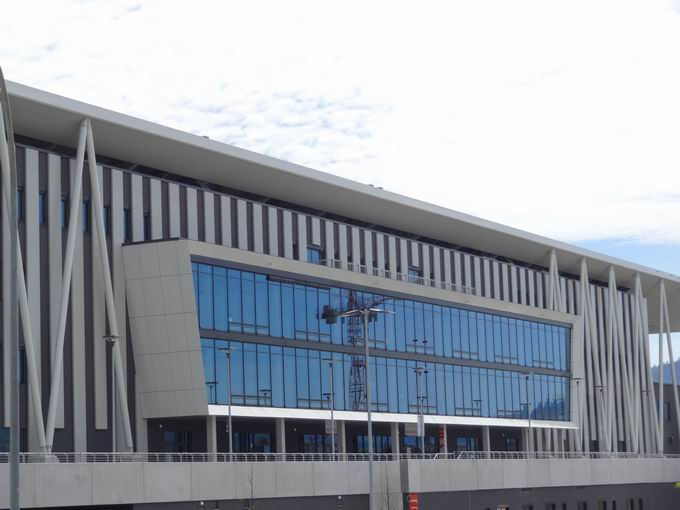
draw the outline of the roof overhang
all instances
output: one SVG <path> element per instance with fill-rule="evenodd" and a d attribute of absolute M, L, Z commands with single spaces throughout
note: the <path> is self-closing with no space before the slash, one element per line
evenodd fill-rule
<path fill-rule="evenodd" d="M 658 284 L 661 279 L 665 280 L 673 331 L 680 331 L 680 315 L 673 312 L 680 308 L 680 277 L 448 209 L 377 188 L 146 121 L 12 82 L 8 83 L 15 133 L 69 147 L 75 147 L 79 123 L 84 116 L 91 119 L 96 137 L 97 152 L 106 156 L 162 170 L 195 179 L 274 198 L 395 229 L 535 264 L 546 266 L 549 251 L 555 248 L 560 270 L 578 274 L 581 259 L 586 259 L 591 278 L 607 281 L 609 266 L 614 267 L 618 284 L 631 287 L 636 274 L 640 275 L 644 294 L 648 298 L 650 330 L 657 330 L 659 297 Z"/>

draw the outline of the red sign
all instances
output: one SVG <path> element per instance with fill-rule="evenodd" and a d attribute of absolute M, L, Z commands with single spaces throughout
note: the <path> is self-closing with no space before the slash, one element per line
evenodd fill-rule
<path fill-rule="evenodd" d="M 412 493 L 408 495 L 409 506 L 409 510 L 418 510 L 419 506 L 418 498 L 418 494 L 416 493 Z"/>
<path fill-rule="evenodd" d="M 438 431 L 439 447 L 440 451 L 444 449 L 445 445 L 445 428 L 443 427 L 439 427 Z"/>

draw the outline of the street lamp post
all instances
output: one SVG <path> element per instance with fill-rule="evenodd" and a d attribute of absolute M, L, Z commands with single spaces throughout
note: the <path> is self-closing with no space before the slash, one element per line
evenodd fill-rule
<path fill-rule="evenodd" d="M 603 451 L 602 446 L 602 440 L 604 437 L 604 449 L 609 448 L 609 438 L 605 436 L 606 429 L 601 417 L 597 420 L 600 424 L 600 427 L 598 435 L 598 447 L 600 452 Z M 606 385 L 595 385 L 594 388 L 598 391 L 599 397 L 601 404 L 601 409 L 603 414 L 607 413 L 609 409 L 605 409 L 605 403 L 607 387 Z"/>
<path fill-rule="evenodd" d="M 364 353 L 365 361 L 364 366 L 365 376 L 366 398 L 367 423 L 368 443 L 369 481 L 369 510 L 375 510 L 373 463 L 373 445 L 371 388 L 370 365 L 369 340 L 369 323 L 371 315 L 379 313 L 386 313 L 381 309 L 369 307 L 345 311 L 337 316 L 346 317 L 359 314 L 362 316 L 364 324 Z"/>
<path fill-rule="evenodd" d="M 419 423 L 418 432 L 420 444 L 421 454 L 425 455 L 425 434 L 424 417 L 423 404 L 422 400 L 425 398 L 421 396 L 420 385 L 420 379 L 423 374 L 427 374 L 428 372 L 426 368 L 418 365 L 414 370 L 417 376 L 416 379 L 417 403 L 417 410 Z"/>
<path fill-rule="evenodd" d="M 103 338 L 107 343 L 111 345 L 111 421 L 112 443 L 112 452 L 117 452 L 116 429 L 116 394 L 115 371 L 115 358 L 113 350 L 116 344 L 120 339 L 121 337 L 117 335 L 104 335 Z"/>
<path fill-rule="evenodd" d="M 222 347 L 218 349 L 224 353 L 227 361 L 226 368 L 226 376 L 228 399 L 228 422 L 227 426 L 228 440 L 228 451 L 230 455 L 233 454 L 233 443 L 232 420 L 232 404 L 231 383 L 230 379 L 231 375 L 231 354 L 235 349 L 231 347 Z"/>
<path fill-rule="evenodd" d="M 362 306 L 342 311 L 337 309 L 333 309 L 329 305 L 325 305 L 321 317 L 328 324 L 335 323 L 338 317 L 347 317 L 361 315 L 363 319 L 364 331 L 364 356 L 365 360 L 364 365 L 367 420 L 369 466 L 369 510 L 374 510 L 375 506 L 373 475 L 373 445 L 372 420 L 371 407 L 372 409 L 371 394 L 370 361 L 369 342 L 369 323 L 372 317 L 376 317 L 378 313 L 393 313 L 376 307 L 387 298 L 383 298 L 367 306 Z"/>
<path fill-rule="evenodd" d="M 323 359 L 329 364 L 330 374 L 330 391 L 327 395 L 329 400 L 330 407 L 331 421 L 331 452 L 334 460 L 335 458 L 335 434 L 334 405 L 334 359 L 331 357 Z"/>
<path fill-rule="evenodd" d="M 579 443 L 579 447 L 582 451 L 584 448 L 583 441 L 584 443 L 583 426 L 583 422 L 581 414 L 582 409 L 581 406 L 581 400 L 580 383 L 585 379 L 581 377 L 573 378 L 573 380 L 576 384 L 578 415 L 579 432 L 578 430 Z"/>
<path fill-rule="evenodd" d="M 528 432 L 527 434 L 528 438 L 528 442 L 527 447 L 532 446 L 533 444 L 532 426 L 531 419 L 531 410 L 532 404 L 530 400 L 529 387 L 529 380 L 533 373 L 529 372 L 524 374 L 525 380 L 526 402 L 527 410 L 528 428 Z"/>

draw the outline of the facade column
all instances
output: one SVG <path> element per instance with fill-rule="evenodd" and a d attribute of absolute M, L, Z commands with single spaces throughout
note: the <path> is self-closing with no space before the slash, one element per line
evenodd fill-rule
<path fill-rule="evenodd" d="M 392 453 L 397 455 L 401 452 L 399 451 L 400 447 L 399 423 L 395 422 L 391 424 L 391 435 Z"/>
<path fill-rule="evenodd" d="M 346 442 L 346 435 L 345 420 L 337 420 L 336 423 L 336 431 L 338 435 L 337 442 L 338 440 L 338 452 L 343 454 L 347 453 Z"/>
<path fill-rule="evenodd" d="M 285 418 L 276 418 L 276 453 L 286 453 L 286 435 Z"/>
<path fill-rule="evenodd" d="M 490 427 L 488 426 L 483 426 L 482 429 L 482 447 L 483 451 L 487 452 L 491 451 L 490 438 Z"/>
<path fill-rule="evenodd" d="M 536 433 L 536 451 L 540 452 L 544 451 L 543 440 L 543 429 L 535 429 Z"/>
<path fill-rule="evenodd" d="M 447 426 L 442 424 L 439 428 L 439 433 L 441 438 L 440 445 L 440 452 L 443 453 L 448 453 L 448 447 Z"/>
<path fill-rule="evenodd" d="M 213 454 L 217 454 L 217 433 L 216 416 L 212 415 L 208 415 L 206 421 L 206 433 L 207 453 Z"/>
<path fill-rule="evenodd" d="M 530 433 L 530 429 L 526 428 L 522 428 L 522 450 L 526 452 L 530 452 L 531 450 Z"/>

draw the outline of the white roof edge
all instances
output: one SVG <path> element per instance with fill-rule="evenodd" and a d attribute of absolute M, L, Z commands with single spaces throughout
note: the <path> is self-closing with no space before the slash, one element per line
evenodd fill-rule
<path fill-rule="evenodd" d="M 38 105 L 44 107 L 39 111 L 55 123 L 66 119 L 73 123 L 69 146 L 75 145 L 76 119 L 87 117 L 92 119 L 95 131 L 109 132 L 125 138 L 121 133 L 127 132 L 128 139 L 118 144 L 95 142 L 108 148 L 99 151 L 105 155 L 151 167 L 158 160 L 156 168 L 218 184 L 230 179 L 258 186 L 267 186 L 267 176 L 276 175 L 282 196 L 269 195 L 292 203 L 366 221 L 367 213 L 380 216 L 381 204 L 386 221 L 368 221 L 391 228 L 520 260 L 533 264 L 545 264 L 545 257 L 551 248 L 557 251 L 561 270 L 576 272 L 576 261 L 585 258 L 589 263 L 592 278 L 605 279 L 604 267 L 615 266 L 619 285 L 629 285 L 634 274 L 639 273 L 644 277 L 643 288 L 648 293 L 660 278 L 666 280 L 669 300 L 680 302 L 680 277 L 669 273 L 579 247 L 395 193 L 213 140 L 61 96 L 21 84 L 7 81 L 13 110 L 30 113 Z M 171 148 L 181 157 L 182 147 L 208 159 L 220 162 L 225 167 L 205 168 L 200 179 L 196 168 L 167 168 L 160 154 L 137 148 L 138 159 L 120 156 L 135 150 L 130 145 L 131 132 Z M 361 211 L 356 215 L 348 214 L 348 207 L 338 211 L 338 205 L 347 194 L 351 195 L 354 207 Z M 312 188 L 309 193 L 286 196 L 286 183 L 289 187 L 304 184 Z M 23 128 L 30 131 L 35 120 L 25 115 L 18 123 L 17 133 Z M 338 196 L 334 205 L 324 208 L 334 197 L 315 197 L 319 188 Z M 39 125 L 34 130 L 50 135 L 49 126 Z M 444 235 L 434 235 L 423 230 L 436 223 L 432 230 Z M 460 241 L 447 238 L 448 234 L 464 236 Z M 243 189 L 255 193 L 259 188 Z M 370 200 L 362 203 L 360 196 Z M 489 249 L 489 243 L 498 249 Z M 242 189 L 237 183 L 233 188 Z"/>

